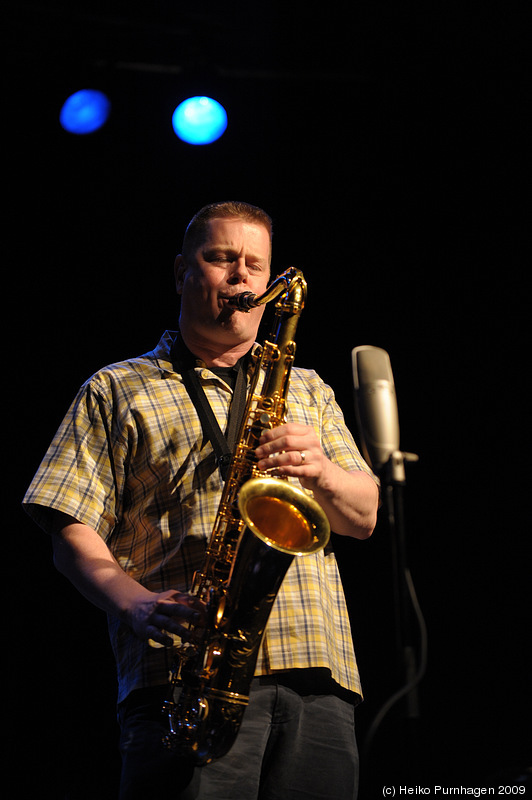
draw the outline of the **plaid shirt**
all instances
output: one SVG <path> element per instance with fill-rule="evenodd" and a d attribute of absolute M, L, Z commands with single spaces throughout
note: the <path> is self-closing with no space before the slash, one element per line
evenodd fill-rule
<path fill-rule="evenodd" d="M 108 366 L 87 381 L 73 402 L 23 500 L 25 509 L 40 526 L 50 531 L 51 509 L 59 510 L 98 531 L 124 571 L 154 592 L 175 588 L 186 591 L 196 570 L 202 563 L 215 518 L 223 485 L 210 442 L 204 440 L 201 424 L 179 374 L 172 365 L 170 350 L 174 334 L 166 331 L 155 350 L 140 357 Z M 361 696 L 361 691 L 342 586 L 334 554 L 322 552 L 294 559 L 276 599 L 258 657 L 256 675 L 297 668 L 326 667 L 339 685 Z M 312 370 L 292 369 L 286 419 L 310 425 L 319 433 L 324 453 L 343 469 L 370 471 L 360 455 L 330 389 Z M 172 652 L 153 648 L 137 639 L 123 622 L 110 616 L 109 625 L 119 680 L 119 702 L 133 689 L 167 683 Z M 195 368 L 222 430 L 226 423 L 233 390 L 201 362 Z"/>

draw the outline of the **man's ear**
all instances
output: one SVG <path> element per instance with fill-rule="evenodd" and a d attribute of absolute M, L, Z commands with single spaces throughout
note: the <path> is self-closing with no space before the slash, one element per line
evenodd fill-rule
<path fill-rule="evenodd" d="M 176 292 L 181 295 L 184 281 L 184 276 L 187 268 L 184 261 L 183 257 L 180 253 L 175 259 L 174 268 L 175 281 L 176 285 Z"/>

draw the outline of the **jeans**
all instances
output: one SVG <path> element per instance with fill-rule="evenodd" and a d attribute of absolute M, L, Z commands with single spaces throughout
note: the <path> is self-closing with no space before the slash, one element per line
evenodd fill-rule
<path fill-rule="evenodd" d="M 245 713 L 238 737 L 227 755 L 201 768 L 194 768 L 187 761 L 164 749 L 160 741 L 167 731 L 161 709 L 166 689 L 150 689 L 134 692 L 119 709 L 121 728 L 121 747 L 123 766 L 120 800 L 255 800 L 356 800 L 358 784 L 358 755 L 355 736 L 353 705 L 341 697 L 329 694 L 312 694 L 266 679 L 257 678 L 253 681 L 249 705 Z"/>

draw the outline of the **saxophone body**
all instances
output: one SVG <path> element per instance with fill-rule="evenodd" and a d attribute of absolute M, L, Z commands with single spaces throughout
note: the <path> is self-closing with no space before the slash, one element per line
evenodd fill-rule
<path fill-rule="evenodd" d="M 172 694 L 163 708 L 168 717 L 169 731 L 164 743 L 199 766 L 225 755 L 235 741 L 249 698 L 249 690 L 266 624 L 284 576 L 294 558 L 316 552 L 326 545 L 330 532 L 326 515 L 314 499 L 282 478 L 273 477 L 258 470 L 254 453 L 263 431 L 284 423 L 290 373 L 295 353 L 295 331 L 306 297 L 306 283 L 300 270 L 290 268 L 276 279 L 261 297 L 246 292 L 234 299 L 235 306 L 243 312 L 278 297 L 271 334 L 256 354 L 253 374 L 236 447 L 222 494 L 217 515 L 202 567 L 194 576 L 191 593 L 207 603 L 207 620 L 203 629 L 193 631 L 195 642 L 178 645 L 171 680 Z M 174 702 L 173 689 L 181 685 L 180 697 Z M 259 395 L 257 388 L 261 373 L 264 377 Z"/>

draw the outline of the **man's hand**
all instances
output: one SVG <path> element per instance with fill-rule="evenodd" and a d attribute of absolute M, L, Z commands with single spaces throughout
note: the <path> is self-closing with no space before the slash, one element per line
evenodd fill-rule
<path fill-rule="evenodd" d="M 277 475 L 297 477 L 305 488 L 313 488 L 315 483 L 320 481 L 323 474 L 329 467 L 330 463 L 323 452 L 319 438 L 312 427 L 297 423 L 289 423 L 271 429 L 265 430 L 262 435 L 255 454 L 259 460 L 257 465 L 259 470 L 271 472 Z"/>
<path fill-rule="evenodd" d="M 174 643 L 172 637 L 168 634 L 175 634 L 185 641 L 193 641 L 195 637 L 189 629 L 189 625 L 194 625 L 198 630 L 205 626 L 205 608 L 203 603 L 196 597 L 174 590 L 169 590 L 161 593 L 150 593 L 146 596 L 139 597 L 123 616 L 134 632 L 142 640 L 151 640 L 165 646 L 170 646 Z"/>

